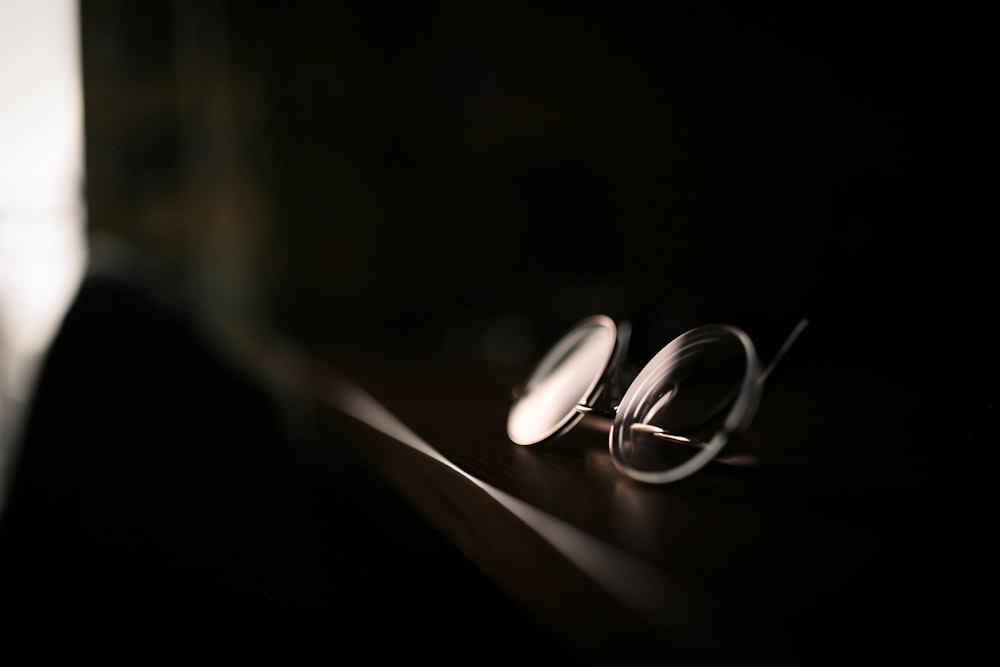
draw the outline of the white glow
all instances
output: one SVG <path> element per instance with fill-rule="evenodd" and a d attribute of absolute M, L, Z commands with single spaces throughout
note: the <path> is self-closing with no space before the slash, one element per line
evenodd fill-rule
<path fill-rule="evenodd" d="M 3 102 L 0 109 L 0 204 L 7 212 L 25 211 L 64 215 L 79 212 L 82 163 L 82 101 L 79 65 L 77 4 L 75 0 L 0 0 L 0 86 Z"/>
<path fill-rule="evenodd" d="M 19 422 L 26 407 L 40 357 L 49 344 L 78 285 L 85 263 L 83 180 L 83 110 L 79 50 L 79 22 L 77 0 L 0 0 L 0 508 L 3 500 Z"/>
<path fill-rule="evenodd" d="M 551 437 L 575 416 L 578 407 L 591 397 L 605 373 L 615 350 L 616 338 L 616 327 L 609 319 L 591 319 L 570 331 L 544 356 L 525 388 L 525 394 L 512 405 L 507 422 L 507 434 L 515 444 L 532 445 Z"/>

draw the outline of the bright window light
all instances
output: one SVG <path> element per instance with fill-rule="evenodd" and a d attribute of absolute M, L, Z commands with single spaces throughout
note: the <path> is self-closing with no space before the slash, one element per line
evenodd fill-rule
<path fill-rule="evenodd" d="M 0 0 L 0 510 L 4 499 L 20 421 L 27 405 L 40 358 L 50 343 L 81 279 L 86 259 L 83 183 L 83 113 L 77 0 Z"/>

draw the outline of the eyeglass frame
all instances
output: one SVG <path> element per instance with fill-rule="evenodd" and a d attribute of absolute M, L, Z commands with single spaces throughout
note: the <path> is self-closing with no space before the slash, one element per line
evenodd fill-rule
<path fill-rule="evenodd" d="M 752 339 L 742 328 L 729 324 L 706 324 L 692 328 L 673 338 L 629 380 L 627 376 L 630 366 L 625 360 L 632 326 L 627 322 L 616 323 L 612 318 L 598 313 L 580 320 L 563 334 L 542 357 L 528 376 L 528 381 L 513 388 L 508 420 L 508 438 L 518 446 L 532 446 L 558 439 L 578 425 L 608 432 L 611 459 L 616 469 L 632 479 L 649 484 L 665 484 L 688 477 L 712 461 L 745 465 L 754 461 L 746 452 L 731 456 L 720 456 L 732 436 L 742 434 L 754 420 L 762 395 L 765 382 L 809 322 L 805 317 L 799 321 L 767 367 L 763 366 Z M 712 333 L 732 336 L 742 345 L 746 366 L 735 399 L 721 403 L 703 419 L 708 420 L 718 410 L 728 409 L 722 428 L 717 429 L 708 441 L 696 443 L 685 436 L 669 433 L 657 426 L 627 420 L 633 404 L 639 404 L 662 387 L 660 374 L 672 369 L 670 365 L 673 355 L 693 338 Z M 607 328 L 612 334 L 612 343 L 600 372 L 595 374 L 581 399 L 559 424 L 544 435 L 532 441 L 513 439 L 510 422 L 515 409 L 528 392 L 532 380 L 538 377 L 554 352 L 580 332 L 598 326 Z M 702 450 L 683 463 L 662 471 L 641 470 L 625 463 L 617 450 L 626 430 L 645 426 L 643 431 L 661 439 L 696 446 Z"/>

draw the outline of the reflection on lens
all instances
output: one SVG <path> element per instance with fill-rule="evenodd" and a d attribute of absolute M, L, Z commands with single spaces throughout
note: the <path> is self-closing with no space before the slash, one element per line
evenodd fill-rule
<path fill-rule="evenodd" d="M 609 317 L 595 315 L 580 322 L 558 341 L 539 363 L 524 386 L 522 393 L 514 402 L 508 414 L 507 431 L 509 437 L 515 444 L 530 445 L 559 435 L 579 421 L 582 416 L 577 410 L 578 405 L 592 405 L 602 389 L 601 382 L 614 354 L 617 336 L 616 325 Z"/>
<path fill-rule="evenodd" d="M 760 395 L 759 363 L 751 342 L 744 332 L 734 327 L 722 325 L 709 325 L 689 331 L 668 344 L 646 365 L 626 392 L 617 411 L 610 437 L 610 448 L 613 461 L 620 470 L 641 481 L 663 483 L 679 479 L 695 471 L 718 454 L 732 433 L 745 427 L 753 415 Z"/>

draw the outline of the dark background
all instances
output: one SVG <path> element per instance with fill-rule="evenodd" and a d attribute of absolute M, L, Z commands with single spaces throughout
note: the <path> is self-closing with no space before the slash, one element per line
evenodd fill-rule
<path fill-rule="evenodd" d="M 769 353 L 800 317 L 811 317 L 825 345 L 894 338 L 908 359 L 953 330 L 974 328 L 997 285 L 981 202 L 984 177 L 974 160 L 985 140 L 985 51 L 981 21 L 964 10 L 847 3 L 784 7 L 721 2 L 652 4 L 384 3 L 209 2 L 193 3 L 82 2 L 89 225 L 134 243 L 214 320 L 278 330 L 304 344 L 412 352 L 476 362 L 522 364 L 574 320 L 598 311 L 636 321 L 637 355 L 646 357 L 687 327 L 717 319 L 743 325 Z"/>

